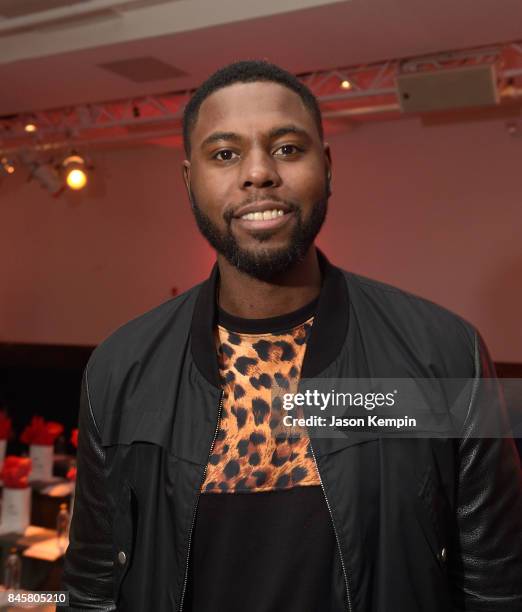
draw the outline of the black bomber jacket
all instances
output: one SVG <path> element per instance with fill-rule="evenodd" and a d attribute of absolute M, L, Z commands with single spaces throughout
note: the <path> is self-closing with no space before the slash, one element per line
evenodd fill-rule
<path fill-rule="evenodd" d="M 313 450 L 337 543 L 340 561 L 330 579 L 336 603 L 332 609 L 311 612 L 522 612 L 522 481 L 520 463 L 512 437 L 485 437 L 479 432 L 483 424 L 506 425 L 499 387 L 488 352 L 478 332 L 469 323 L 441 307 L 396 288 L 337 268 L 318 250 L 324 281 L 302 369 L 302 378 L 374 378 L 472 379 L 458 437 L 392 439 L 349 432 L 342 437 L 313 439 Z M 117 610 L 133 612 L 183 612 L 187 578 L 191 540 L 202 482 L 217 430 L 221 393 L 213 333 L 216 318 L 215 292 L 219 274 L 216 264 L 208 280 L 120 327 L 95 349 L 85 370 L 81 390 L 77 480 L 69 546 L 66 553 L 62 588 L 70 592 L 70 610 Z"/>

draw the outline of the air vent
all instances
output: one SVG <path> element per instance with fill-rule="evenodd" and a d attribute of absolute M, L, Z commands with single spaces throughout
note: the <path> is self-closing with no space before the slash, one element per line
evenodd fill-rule
<path fill-rule="evenodd" d="M 100 67 L 117 75 L 136 83 L 141 83 L 182 77 L 187 75 L 187 73 L 179 69 L 153 57 L 139 57 L 130 59 L 100 64 Z"/>

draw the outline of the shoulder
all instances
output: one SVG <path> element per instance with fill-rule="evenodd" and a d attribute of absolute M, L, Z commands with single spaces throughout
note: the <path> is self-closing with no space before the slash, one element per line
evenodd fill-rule
<path fill-rule="evenodd" d="M 389 308 L 397 309 L 402 311 L 403 316 L 410 314 L 421 318 L 428 324 L 449 325 L 461 330 L 467 337 L 472 338 L 475 332 L 474 326 L 464 318 L 450 310 L 430 300 L 389 284 L 343 270 L 349 286 L 357 285 L 360 292 L 370 301 L 387 306 Z"/>
<path fill-rule="evenodd" d="M 348 287 L 351 303 L 361 316 L 371 324 L 381 325 L 400 335 L 404 341 L 433 356 L 438 354 L 447 361 L 451 361 L 455 366 L 460 365 L 455 371 L 460 375 L 472 376 L 475 368 L 475 351 L 477 341 L 480 336 L 473 324 L 454 312 L 430 300 L 389 284 L 343 270 Z"/>
<path fill-rule="evenodd" d="M 184 293 L 161 304 L 132 319 L 119 327 L 115 330 L 97 346 L 92 355 L 90 360 L 93 365 L 106 360 L 120 359 L 132 353 L 145 342 L 152 340 L 174 326 L 180 332 L 184 331 L 183 324 L 190 323 L 193 305 L 200 285 L 196 285 Z"/>
<path fill-rule="evenodd" d="M 97 346 L 91 355 L 86 368 L 86 372 L 90 393 L 97 396 L 106 395 L 109 389 L 117 389 L 122 382 L 127 379 L 130 372 L 138 369 L 142 372 L 153 367 L 152 354 L 159 356 L 168 351 L 170 356 L 174 352 L 183 350 L 190 332 L 194 304 L 202 282 L 182 294 L 163 303 L 136 317 L 117 328 Z"/>

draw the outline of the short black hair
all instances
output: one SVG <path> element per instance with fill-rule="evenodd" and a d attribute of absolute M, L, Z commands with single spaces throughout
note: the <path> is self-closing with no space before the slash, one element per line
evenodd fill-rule
<path fill-rule="evenodd" d="M 294 75 L 278 66 L 263 60 L 245 60 L 230 64 L 218 70 L 205 80 L 194 93 L 185 108 L 183 118 L 183 137 L 185 153 L 188 158 L 191 152 L 190 136 L 197 120 L 200 107 L 204 100 L 214 92 L 218 90 L 236 83 L 247 83 L 264 81 L 278 83 L 297 93 L 314 118 L 321 140 L 323 140 L 323 130 L 321 113 L 318 102 L 311 90 Z"/>

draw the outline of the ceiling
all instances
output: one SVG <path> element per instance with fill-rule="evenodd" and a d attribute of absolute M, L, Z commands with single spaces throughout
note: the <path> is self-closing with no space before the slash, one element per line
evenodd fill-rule
<path fill-rule="evenodd" d="M 32 0 L 22 3 L 18 0 L 0 0 L 0 116 L 88 103 L 107 101 L 193 88 L 218 67 L 238 59 L 265 58 L 297 73 L 417 56 L 522 39 L 522 2 L 518 0 L 441 0 L 421 3 L 416 0 L 249 0 L 151 0 L 147 1 L 101 0 Z"/>

